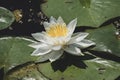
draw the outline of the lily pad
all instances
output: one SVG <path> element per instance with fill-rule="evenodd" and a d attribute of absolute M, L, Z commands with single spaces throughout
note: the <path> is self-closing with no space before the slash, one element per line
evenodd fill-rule
<path fill-rule="evenodd" d="M 100 58 L 96 58 L 88 60 L 83 60 L 82 57 L 81 57 L 73 57 L 73 60 L 72 57 L 70 58 L 68 58 L 62 59 L 52 63 L 48 62 L 34 64 L 30 64 L 26 66 L 25 65 L 21 67 L 18 69 L 12 69 L 14 70 L 9 72 L 11 73 L 7 74 L 7 78 L 9 78 L 6 80 L 11 80 L 22 79 L 20 80 L 28 79 L 33 78 L 31 79 L 44 80 L 81 80 L 79 79 L 86 80 L 114 80 L 120 76 L 120 64 L 116 62 L 108 60 L 105 60 Z M 73 64 L 76 64 L 76 60 L 74 60 L 75 59 L 77 58 L 78 61 L 77 61 L 79 65 L 79 67 Z M 60 70 L 60 68 L 65 68 L 63 67 L 67 66 L 65 70 L 63 71 Z M 68 63 L 71 63 L 71 61 L 73 65 L 68 65 Z M 86 67 L 81 67 L 83 66 L 83 62 L 85 66 L 86 64 Z M 56 68 L 57 70 L 54 69 Z M 53 65 L 54 63 L 54 67 Z"/>
<path fill-rule="evenodd" d="M 0 67 L 5 67 L 6 70 L 10 69 L 18 65 L 31 61 L 35 60 L 35 57 L 33 57 L 30 55 L 32 52 L 34 50 L 27 45 L 30 44 L 32 40 L 30 40 L 25 38 L 15 37 L 17 38 L 13 37 L 15 38 L 9 37 L 3 37 L 5 38 L 0 38 L 0 46 L 1 44 L 0 49 Z"/>
<path fill-rule="evenodd" d="M 15 19 L 13 13 L 9 10 L 5 8 L 1 7 L 0 8 L 0 30 L 3 29 L 4 29 L 11 25 Z"/>
<path fill-rule="evenodd" d="M 120 38 L 119 40 L 115 34 L 116 30 L 116 28 L 112 25 L 107 25 L 109 26 L 105 26 L 97 29 L 91 30 L 86 31 L 89 33 L 90 33 L 88 37 L 88 38 L 96 43 L 96 46 L 92 49 L 98 51 L 102 51 L 110 53 L 116 55 L 120 57 Z"/>
<path fill-rule="evenodd" d="M 52 80 L 81 80 L 79 79 L 84 80 L 115 80 L 120 74 L 120 64 L 115 62 L 105 60 L 97 58 L 96 59 L 88 60 L 84 61 L 84 62 L 87 66 L 87 67 L 83 69 L 84 68 L 77 67 L 74 65 L 68 66 L 66 70 L 63 72 L 59 71 L 61 70 L 54 71 L 53 66 L 52 68 L 51 63 L 43 63 L 39 65 L 39 69 L 41 72 L 42 73 L 46 76 Z M 65 66 L 65 64 L 61 64 L 59 65 Z"/>
<path fill-rule="evenodd" d="M 66 21 L 64 22 L 68 22 L 75 18 L 79 19 L 78 20 L 78 26 L 89 26 L 98 27 L 107 20 L 108 20 L 115 17 L 120 16 L 120 9 L 119 11 L 120 4 L 119 6 L 120 2 L 119 0 L 47 0 L 45 4 L 44 2 L 41 6 L 42 10 L 48 17 L 53 16 L 57 18 L 59 16 L 64 17 L 62 18 Z"/>

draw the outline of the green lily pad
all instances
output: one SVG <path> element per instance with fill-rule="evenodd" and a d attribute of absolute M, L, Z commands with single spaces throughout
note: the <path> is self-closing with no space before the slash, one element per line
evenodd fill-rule
<path fill-rule="evenodd" d="M 5 8 L 1 7 L 0 8 L 0 30 L 3 29 L 4 29 L 11 25 L 15 19 L 13 13 L 9 10 Z"/>
<path fill-rule="evenodd" d="M 88 37 L 88 38 L 96 43 L 96 46 L 92 49 L 98 51 L 102 51 L 110 53 L 115 55 L 120 56 L 120 38 L 119 40 L 115 34 L 116 31 L 114 26 L 113 25 L 109 25 L 109 26 L 102 27 L 97 29 L 91 30 L 86 31 L 89 33 L 90 33 Z"/>
<path fill-rule="evenodd" d="M 0 38 L 0 46 L 1 44 L 0 49 L 0 67 L 5 67 L 6 70 L 10 69 L 18 65 L 31 61 L 35 60 L 35 57 L 33 57 L 29 54 L 31 54 L 33 50 L 33 48 L 30 48 L 28 45 L 32 42 L 30 41 L 33 41 L 25 38 L 15 37 L 17 38 L 7 37 L 2 37 L 4 38 Z"/>
<path fill-rule="evenodd" d="M 84 62 L 87 66 L 87 67 L 83 69 L 84 68 L 77 67 L 74 65 L 68 66 L 65 71 L 61 72 L 60 70 L 54 71 L 53 66 L 52 68 L 51 63 L 43 63 L 39 65 L 39 69 L 41 72 L 43 74 L 52 80 L 115 80 L 120 74 L 120 64 L 115 62 L 105 60 L 97 58 L 96 59 L 88 60 L 84 61 Z M 59 65 L 65 66 L 65 64 L 61 64 Z"/>
<path fill-rule="evenodd" d="M 16 79 L 24 80 L 28 79 L 32 78 L 30 79 L 43 80 L 81 80 L 79 79 L 84 80 L 114 80 L 120 76 L 120 64 L 116 62 L 108 60 L 105 60 L 100 58 L 96 58 L 88 60 L 76 61 L 79 62 L 81 65 L 78 66 L 82 66 L 82 62 L 84 62 L 86 66 L 85 68 L 81 67 L 78 67 L 74 65 L 69 65 L 68 66 L 66 62 L 67 60 L 69 64 L 70 63 L 72 62 L 76 63 L 77 62 L 72 60 L 74 59 L 69 60 L 68 58 L 64 60 L 62 60 L 63 65 L 62 63 L 61 65 L 61 60 L 56 61 L 54 67 L 53 66 L 54 62 L 52 63 L 48 62 L 44 63 L 31 64 L 24 66 L 23 66 L 18 69 L 14 69 L 8 74 L 7 75 L 7 80 L 18 80 Z M 63 71 L 62 71 L 58 68 L 64 68 L 65 65 L 66 67 L 66 64 L 67 66 L 65 70 Z M 55 70 L 55 66 L 57 69 L 58 70 Z M 61 66 L 63 67 L 58 67 Z"/>
<path fill-rule="evenodd" d="M 120 1 L 118 0 L 47 0 L 45 4 L 44 2 L 41 6 L 42 11 L 49 17 L 52 16 L 56 17 L 56 18 L 60 16 L 66 21 L 64 22 L 68 22 L 75 18 L 79 19 L 78 20 L 78 26 L 89 26 L 98 27 L 107 20 L 108 20 L 115 17 L 120 16 L 120 9 L 119 11 L 120 5 Z"/>

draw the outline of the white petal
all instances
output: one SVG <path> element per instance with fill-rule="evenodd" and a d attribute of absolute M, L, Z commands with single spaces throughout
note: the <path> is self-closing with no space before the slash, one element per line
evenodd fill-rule
<path fill-rule="evenodd" d="M 72 35 L 75 29 L 77 22 L 77 18 L 73 20 L 67 25 L 69 31 L 69 35 Z"/>
<path fill-rule="evenodd" d="M 56 19 L 52 16 L 50 18 L 50 23 L 54 23 L 52 24 L 56 23 Z"/>
<path fill-rule="evenodd" d="M 32 35 L 35 39 L 39 41 L 43 41 L 46 40 L 45 35 L 42 33 L 33 33 Z"/>
<path fill-rule="evenodd" d="M 46 37 L 48 36 L 46 35 L 42 32 L 40 33 L 33 33 L 32 36 L 37 40 L 44 43 L 50 44 L 51 42 L 52 41 L 48 39 L 50 38 Z"/>
<path fill-rule="evenodd" d="M 42 55 L 38 58 L 36 62 L 43 62 L 48 60 L 50 55 L 50 53 L 47 54 L 43 55 Z"/>
<path fill-rule="evenodd" d="M 44 43 L 38 42 L 34 43 L 33 43 L 29 45 L 27 45 L 33 48 L 37 48 L 48 47 L 48 45 Z"/>
<path fill-rule="evenodd" d="M 37 62 L 42 62 L 48 60 L 48 59 L 52 62 L 58 59 L 62 56 L 63 52 L 63 50 L 58 50 L 60 51 L 53 51 L 47 54 L 43 55 L 38 58 Z"/>
<path fill-rule="evenodd" d="M 77 32 L 71 35 L 73 36 L 70 37 L 74 37 L 80 34 L 82 32 Z"/>
<path fill-rule="evenodd" d="M 92 41 L 88 40 L 86 40 L 85 39 L 77 43 L 75 43 L 75 45 L 83 49 L 84 48 L 90 47 L 91 46 L 96 44 Z"/>
<path fill-rule="evenodd" d="M 57 23 L 63 24 L 64 22 L 62 18 L 63 17 L 58 17 Z"/>
<path fill-rule="evenodd" d="M 50 23 L 46 22 L 43 23 L 45 30 L 50 26 Z"/>
<path fill-rule="evenodd" d="M 71 40 L 67 43 L 70 44 L 79 42 L 89 35 L 89 33 L 79 33 L 79 34 L 71 38 Z"/>
<path fill-rule="evenodd" d="M 60 45 L 56 46 L 52 46 L 54 47 L 51 49 L 55 50 L 59 50 L 63 47 Z"/>
<path fill-rule="evenodd" d="M 52 51 L 50 54 L 49 59 L 51 62 L 55 61 L 61 57 L 63 53 L 63 50 L 58 50 L 60 51 Z"/>
<path fill-rule="evenodd" d="M 70 46 L 66 46 L 64 49 L 65 51 L 73 55 L 77 55 L 78 56 L 83 55 L 80 49 L 79 48 L 72 45 L 68 45 Z"/>
<path fill-rule="evenodd" d="M 37 56 L 44 55 L 50 52 L 51 50 L 51 49 L 47 47 L 45 48 L 39 48 L 34 51 L 33 52 L 31 55 L 32 56 Z"/>

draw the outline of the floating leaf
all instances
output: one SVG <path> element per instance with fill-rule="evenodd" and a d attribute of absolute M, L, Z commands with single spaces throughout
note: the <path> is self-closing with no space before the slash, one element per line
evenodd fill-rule
<path fill-rule="evenodd" d="M 109 26 L 102 27 L 97 29 L 91 30 L 86 31 L 90 33 L 88 37 L 88 38 L 96 43 L 96 45 L 93 49 L 97 51 L 102 51 L 114 54 L 115 55 L 120 56 L 120 38 L 119 40 L 115 34 L 115 30 L 116 31 L 114 26 L 113 25 L 109 25 Z"/>
<path fill-rule="evenodd" d="M 88 60 L 84 61 L 84 63 L 88 66 L 85 68 L 76 67 L 75 65 L 68 66 L 65 71 L 62 72 L 58 70 L 56 71 L 54 71 L 53 66 L 52 68 L 51 63 L 43 63 L 39 65 L 39 69 L 41 72 L 42 73 L 46 76 L 50 78 L 52 80 L 81 80 L 79 79 L 84 80 L 115 80 L 120 74 L 120 64 L 115 62 L 105 60 L 98 58 L 94 58 L 96 59 Z M 60 64 L 60 65 L 65 66 L 65 64 Z M 55 65 L 58 66 L 59 66 L 59 65 Z"/>
<path fill-rule="evenodd" d="M 59 17 L 57 16 L 62 16 L 66 23 L 67 22 L 68 22 L 74 18 L 77 18 L 78 20 L 78 26 L 89 26 L 98 27 L 107 20 L 108 20 L 115 17 L 120 16 L 120 9 L 119 11 L 120 5 L 120 0 L 47 0 L 46 3 L 42 4 L 41 6 L 42 10 L 48 17 L 52 16 Z"/>
<path fill-rule="evenodd" d="M 11 71 L 10 72 L 7 76 L 8 79 L 6 80 L 14 80 L 19 79 L 24 80 L 24 78 L 29 78 L 27 79 L 31 78 L 39 80 L 81 80 L 79 79 L 86 80 L 115 80 L 119 75 L 120 77 L 120 64 L 116 62 L 102 59 L 100 58 L 96 58 L 88 60 L 89 59 L 85 60 L 87 59 L 84 60 L 85 57 L 77 57 L 71 56 L 71 57 L 69 56 L 68 58 L 62 59 L 52 63 L 48 62 L 44 63 L 30 64 L 26 66 L 25 65 L 21 67 L 18 69 L 14 69 Z M 66 66 L 66 70 L 65 68 L 64 71 L 59 70 L 62 69 Z M 77 59 L 78 61 L 75 60 Z M 76 63 L 77 62 L 79 63 Z M 71 64 L 68 64 L 69 63 Z M 77 65 L 79 66 L 76 66 Z M 83 67 L 84 66 L 86 67 Z"/>
<path fill-rule="evenodd" d="M 9 10 L 5 8 L 1 7 L 0 8 L 0 30 L 3 29 L 4 29 L 11 25 L 14 20 L 14 16 L 12 12 Z"/>
<path fill-rule="evenodd" d="M 0 49 L 0 67 L 5 67 L 7 70 L 12 68 L 16 66 L 17 65 L 22 64 L 29 61 L 33 61 L 35 58 L 36 57 L 31 57 L 30 53 L 34 50 L 27 45 L 30 44 L 32 40 L 30 40 L 25 38 L 15 37 L 17 38 L 7 37 L 3 37 L 5 38 L 0 38 L 0 46 L 1 44 Z"/>

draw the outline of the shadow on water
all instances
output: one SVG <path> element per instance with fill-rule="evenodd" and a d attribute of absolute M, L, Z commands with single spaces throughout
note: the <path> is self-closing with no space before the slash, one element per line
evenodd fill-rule
<path fill-rule="evenodd" d="M 120 16 L 114 18 L 112 18 L 106 21 L 102 24 L 101 23 L 100 27 L 106 26 L 110 24 L 115 22 L 116 21 L 120 20 Z"/>
<path fill-rule="evenodd" d="M 0 80 L 3 80 L 4 74 L 4 68 L 1 68 L 0 71 Z"/>
<path fill-rule="evenodd" d="M 114 80 L 120 80 L 120 76 L 119 76 Z"/>
<path fill-rule="evenodd" d="M 63 58 L 56 61 L 52 63 L 51 62 L 52 67 L 54 70 L 55 71 L 59 70 L 63 72 L 65 69 L 68 69 L 66 68 L 72 65 L 76 66 L 77 67 L 82 69 L 86 69 L 87 67 L 87 66 L 84 62 L 84 60 L 88 60 L 96 58 L 95 56 L 105 59 L 113 61 L 120 63 L 120 57 L 114 55 L 109 53 L 100 51 L 88 50 L 91 54 L 92 54 L 94 55 L 86 54 L 84 55 L 86 56 L 74 56 L 67 53 L 63 54 L 65 55 Z M 83 51 L 84 53 L 84 50 Z"/>
<path fill-rule="evenodd" d="M 56 61 L 52 63 L 51 62 L 52 67 L 54 70 L 55 71 L 59 70 L 63 72 L 66 68 L 72 65 L 73 65 L 79 68 L 86 69 L 87 67 L 87 65 L 82 61 L 87 60 L 95 58 L 91 55 L 86 54 L 85 56 L 74 56 L 67 53 L 67 55 L 65 52 L 64 56 L 65 55 L 63 58 Z"/>
<path fill-rule="evenodd" d="M 89 52 L 96 56 L 109 60 L 110 60 L 120 63 L 120 57 L 117 56 L 109 53 L 107 52 L 99 51 L 89 50 Z"/>

